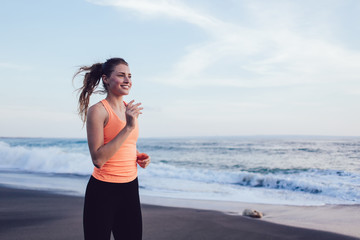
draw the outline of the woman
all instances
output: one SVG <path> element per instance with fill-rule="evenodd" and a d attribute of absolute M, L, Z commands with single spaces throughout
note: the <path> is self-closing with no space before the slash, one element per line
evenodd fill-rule
<path fill-rule="evenodd" d="M 79 106 L 79 113 L 87 127 L 87 140 L 92 161 L 95 167 L 86 189 L 85 197 L 83 221 L 85 240 L 94 239 L 98 240 L 109 239 L 112 231 L 115 239 L 137 240 L 142 238 L 142 218 L 139 198 L 137 172 L 137 163 L 144 169 L 150 164 L 150 158 L 147 154 L 137 152 L 136 143 L 138 136 L 138 126 L 137 119 L 142 110 L 141 103 L 135 103 L 133 99 L 127 105 L 123 100 L 123 96 L 128 95 L 132 86 L 131 74 L 127 62 L 121 58 L 112 58 L 103 63 L 97 63 L 90 66 L 81 67 L 74 77 L 81 73 L 85 73 L 83 85 L 80 89 Z M 107 95 L 105 99 L 95 104 L 88 109 L 89 101 L 91 95 L 102 80 L 104 91 Z"/>

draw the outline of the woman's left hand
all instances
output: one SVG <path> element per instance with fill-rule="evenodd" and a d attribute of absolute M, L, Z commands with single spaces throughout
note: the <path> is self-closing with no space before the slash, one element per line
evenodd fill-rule
<path fill-rule="evenodd" d="M 145 168 L 150 164 L 150 157 L 145 153 L 137 153 L 137 163 L 138 163 L 140 167 Z"/>

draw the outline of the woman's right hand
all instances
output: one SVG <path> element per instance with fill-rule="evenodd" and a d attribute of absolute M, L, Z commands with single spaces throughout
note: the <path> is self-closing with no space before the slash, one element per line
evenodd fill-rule
<path fill-rule="evenodd" d="M 135 121 L 139 114 L 142 114 L 141 110 L 144 108 L 140 107 L 141 103 L 134 103 L 134 100 L 132 100 L 126 105 L 126 109 L 125 113 L 126 117 L 126 126 L 132 129 L 135 127 Z"/>

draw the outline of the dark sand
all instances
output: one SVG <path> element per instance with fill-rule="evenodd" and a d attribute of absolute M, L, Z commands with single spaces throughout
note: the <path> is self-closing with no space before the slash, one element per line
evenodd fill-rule
<path fill-rule="evenodd" d="M 327 240 L 360 239 L 352 237 L 326 232 L 292 227 L 270 223 L 259 219 L 251 219 L 240 216 L 233 216 L 214 211 L 179 208 L 164 207 L 148 205 L 142 205 L 144 230 L 143 235 L 143 240 L 161 240 L 194 239 L 198 240 L 205 239 L 227 239 L 266 240 L 270 239 L 279 240 L 286 239 Z M 82 226 L 82 216 L 83 198 L 49 193 L 40 191 L 13 189 L 0 187 L 0 240 L 9 240 L 20 239 L 24 240 L 59 239 L 73 240 L 83 239 Z"/>

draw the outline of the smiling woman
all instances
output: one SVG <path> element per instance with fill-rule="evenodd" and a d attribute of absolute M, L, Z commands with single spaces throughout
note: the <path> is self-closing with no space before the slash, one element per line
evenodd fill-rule
<path fill-rule="evenodd" d="M 139 133 L 137 119 L 142 110 L 141 103 L 134 103 L 134 99 L 127 104 L 123 100 L 123 96 L 128 95 L 132 86 L 131 73 L 127 62 L 121 58 L 112 58 L 103 63 L 96 63 L 91 66 L 82 66 L 73 78 L 85 71 L 83 85 L 80 89 L 79 106 L 79 113 L 87 127 L 87 140 L 92 161 L 95 167 L 86 189 L 85 197 L 83 222 L 85 239 L 110 239 L 111 231 L 116 239 L 142 239 L 142 218 L 139 197 L 137 171 L 137 164 L 146 169 L 151 159 L 147 154 L 138 152 L 136 145 Z M 90 97 L 98 86 L 101 80 L 104 88 L 102 92 L 107 93 L 106 98 L 88 108 Z"/>

